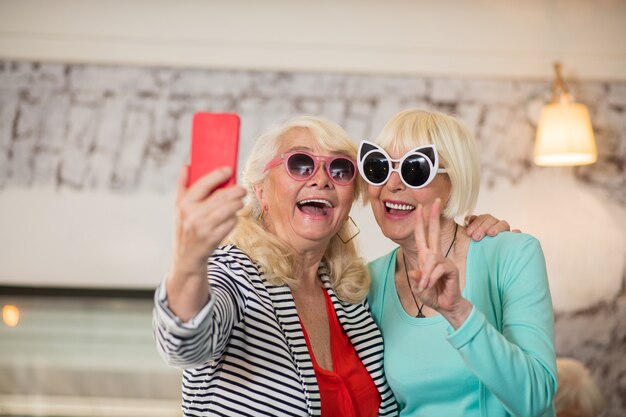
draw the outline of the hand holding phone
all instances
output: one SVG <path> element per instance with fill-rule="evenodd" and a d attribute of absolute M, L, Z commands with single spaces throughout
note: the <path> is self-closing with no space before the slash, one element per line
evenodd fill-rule
<path fill-rule="evenodd" d="M 239 137 L 240 122 L 239 115 L 232 113 L 214 113 L 200 112 L 193 115 L 191 153 L 187 187 L 191 186 L 196 180 L 214 170 L 229 165 L 233 173 L 230 179 L 223 183 L 218 188 L 230 186 L 236 184 L 236 177 Z"/>

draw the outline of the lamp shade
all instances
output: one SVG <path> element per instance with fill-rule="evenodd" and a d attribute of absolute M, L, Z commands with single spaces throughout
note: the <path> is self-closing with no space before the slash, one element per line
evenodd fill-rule
<path fill-rule="evenodd" d="M 596 162 L 597 154 L 594 137 L 588 110 L 584 105 L 567 100 L 561 100 L 557 102 L 545 105 L 540 116 L 535 143 L 534 161 L 537 165 L 550 166 L 585 165 Z"/>

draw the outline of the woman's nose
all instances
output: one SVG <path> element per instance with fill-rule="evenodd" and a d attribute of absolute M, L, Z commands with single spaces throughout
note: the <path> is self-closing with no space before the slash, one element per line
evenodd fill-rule
<path fill-rule="evenodd" d="M 398 172 L 394 171 L 393 171 L 390 176 L 386 184 L 386 187 L 391 191 L 397 191 L 402 190 L 406 188 L 406 186 L 402 181 L 400 176 Z"/>
<path fill-rule="evenodd" d="M 309 180 L 309 186 L 314 186 L 322 188 L 331 187 L 332 182 L 328 174 L 325 166 L 326 162 L 320 161 L 317 171 L 314 174 Z"/>

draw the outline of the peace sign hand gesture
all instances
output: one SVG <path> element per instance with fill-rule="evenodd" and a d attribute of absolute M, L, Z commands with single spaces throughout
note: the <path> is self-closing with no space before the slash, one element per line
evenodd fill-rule
<path fill-rule="evenodd" d="M 441 211 L 441 200 L 437 198 L 431 206 L 428 216 L 428 231 L 426 228 L 423 213 L 423 208 L 421 204 L 417 208 L 416 213 L 417 217 L 415 229 L 416 244 L 418 251 L 418 270 L 408 272 L 411 279 L 411 289 L 416 297 L 419 297 L 424 304 L 437 311 L 445 317 L 456 330 L 463 323 L 472 309 L 471 303 L 462 296 L 459 279 L 459 270 L 452 260 L 445 257 L 441 251 L 440 219 Z"/>

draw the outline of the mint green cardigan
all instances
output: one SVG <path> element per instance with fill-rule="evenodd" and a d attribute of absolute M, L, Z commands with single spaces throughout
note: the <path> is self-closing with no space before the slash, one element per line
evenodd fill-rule
<path fill-rule="evenodd" d="M 556 389 L 556 360 L 554 348 L 554 329 L 553 312 L 544 258 L 539 242 L 533 236 L 506 232 L 492 238 L 488 237 L 479 242 L 472 241 L 468 250 L 466 268 L 467 290 L 464 294 L 474 307 L 470 315 L 463 325 L 455 331 L 449 327 L 447 340 L 458 353 L 469 370 L 479 381 L 478 397 L 480 412 L 483 417 L 528 416 L 554 416 L 553 401 Z M 387 280 L 394 280 L 396 250 L 368 264 L 373 281 L 368 298 L 374 319 L 381 328 L 384 338 L 385 330 L 382 316 L 390 306 L 385 304 L 385 288 L 396 288 L 388 286 Z M 415 355 L 406 361 L 419 360 L 419 349 Z M 390 382 L 395 377 L 389 375 Z"/>

